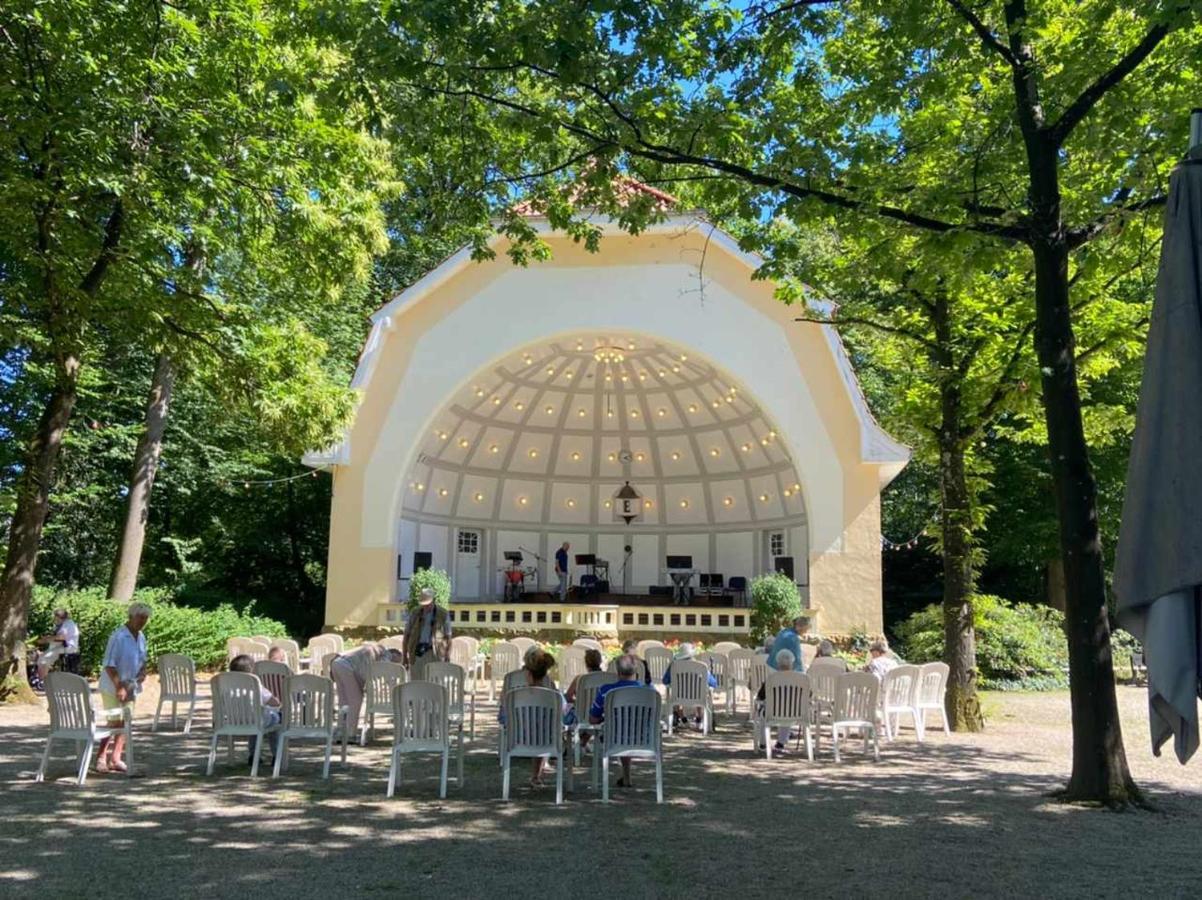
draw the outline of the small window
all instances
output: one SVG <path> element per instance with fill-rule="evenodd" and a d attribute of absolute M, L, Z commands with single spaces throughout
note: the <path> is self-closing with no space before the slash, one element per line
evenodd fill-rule
<path fill-rule="evenodd" d="M 785 555 L 785 537 L 783 532 L 774 532 L 770 534 L 770 556 L 776 557 Z"/>
<path fill-rule="evenodd" d="M 458 552 L 461 554 L 477 554 L 479 551 L 479 533 L 474 531 L 458 531 Z"/>

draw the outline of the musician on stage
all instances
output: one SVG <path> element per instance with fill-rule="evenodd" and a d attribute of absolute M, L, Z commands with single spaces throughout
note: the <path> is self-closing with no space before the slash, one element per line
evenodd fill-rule
<path fill-rule="evenodd" d="M 570 579 L 569 571 L 568 552 L 570 549 L 570 542 L 564 542 L 561 548 L 555 552 L 555 572 L 559 579 L 558 592 L 560 602 L 565 602 Z"/>

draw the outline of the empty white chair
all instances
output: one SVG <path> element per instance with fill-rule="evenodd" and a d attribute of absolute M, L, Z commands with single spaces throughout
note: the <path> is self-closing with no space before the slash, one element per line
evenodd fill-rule
<path fill-rule="evenodd" d="M 328 678 L 313 674 L 298 674 L 287 677 L 280 697 L 282 717 L 273 774 L 275 778 L 288 766 L 289 740 L 316 739 L 325 741 L 322 779 L 328 778 L 333 741 L 336 731 L 341 733 L 342 763 L 346 764 L 346 710 L 336 708 L 334 683 Z"/>
<path fill-rule="evenodd" d="M 212 775 L 215 764 L 218 740 L 223 736 L 229 739 L 230 762 L 233 762 L 234 742 L 236 737 L 256 738 L 252 762 L 251 775 L 256 777 L 265 737 L 280 730 L 278 725 L 266 725 L 261 694 L 262 685 L 254 674 L 239 672 L 225 672 L 214 676 L 211 682 L 213 729 L 206 775 Z"/>
<path fill-rule="evenodd" d="M 709 669 L 701 662 L 683 659 L 674 661 L 671 666 L 671 674 L 666 707 L 669 711 L 678 706 L 683 708 L 686 715 L 690 714 L 693 709 L 698 707 L 702 708 L 702 731 L 707 734 L 713 730 L 713 713 L 712 694 L 708 682 Z M 668 715 L 668 733 L 673 734 L 673 715 Z"/>
<path fill-rule="evenodd" d="M 494 689 L 496 684 L 499 680 L 503 686 L 505 677 L 510 673 L 522 669 L 522 654 L 518 647 L 509 642 L 499 641 L 493 645 L 490 656 L 489 697 L 491 702 L 494 698 Z"/>
<path fill-rule="evenodd" d="M 900 729 L 900 716 L 905 714 L 910 716 L 916 735 L 919 735 L 919 726 L 921 715 L 917 707 L 916 698 L 919 687 L 920 669 L 917 665 L 900 665 L 885 673 L 881 683 L 880 700 L 880 713 L 884 724 L 886 738 L 891 741 L 897 737 Z"/>
<path fill-rule="evenodd" d="M 334 644 L 335 650 L 340 653 L 345 649 L 345 641 L 343 636 L 339 634 L 331 632 L 325 632 L 317 636 L 321 638 L 327 639 Z"/>
<path fill-rule="evenodd" d="M 172 729 L 176 727 L 178 703 L 185 702 L 189 704 L 184 727 L 184 734 L 189 734 L 194 714 L 197 695 L 194 661 L 189 657 L 178 654 L 164 654 L 157 659 L 157 668 L 159 676 L 160 693 L 152 725 L 152 732 L 156 731 L 162 708 L 165 703 L 171 703 L 171 719 Z"/>
<path fill-rule="evenodd" d="M 483 675 L 483 659 L 479 652 L 479 641 L 474 637 L 461 635 L 453 638 L 450 647 L 449 661 L 463 668 L 468 679 L 468 691 L 474 696 L 478 688 L 478 683 Z"/>
<path fill-rule="evenodd" d="M 546 688 L 522 687 L 506 693 L 502 700 L 505 705 L 506 717 L 501 763 L 503 771 L 502 799 L 507 801 L 509 797 L 511 763 L 514 758 L 534 758 L 543 757 L 556 760 L 556 805 L 563 802 L 563 772 L 566 767 L 563 763 L 562 697 L 558 692 Z"/>
<path fill-rule="evenodd" d="M 610 672 L 592 672 L 583 674 L 578 682 L 573 702 L 575 721 L 571 727 L 571 734 L 575 764 L 579 766 L 581 759 L 582 735 L 598 731 L 600 727 L 589 723 L 589 710 L 600 687 L 617 681 L 617 675 Z"/>
<path fill-rule="evenodd" d="M 432 662 L 425 666 L 422 680 L 443 685 L 448 691 L 447 703 L 448 717 L 452 728 L 458 728 L 458 743 L 460 774 L 461 780 L 464 750 L 463 732 L 465 723 L 469 725 L 469 738 L 474 741 L 474 697 L 465 692 L 465 674 L 462 668 L 452 663 Z"/>
<path fill-rule="evenodd" d="M 251 640 L 268 645 L 269 648 L 274 638 L 266 635 L 255 635 L 250 638 Z"/>
<path fill-rule="evenodd" d="M 838 673 L 848 672 L 848 664 L 846 660 L 840 657 L 816 657 L 807 667 L 807 671 L 811 672 L 816 669 L 828 668 Z"/>
<path fill-rule="evenodd" d="M 582 637 L 574 640 L 572 646 L 586 649 L 594 649 L 599 652 L 603 652 L 603 648 L 600 642 L 593 638 Z"/>
<path fill-rule="evenodd" d="M 300 671 L 300 649 L 298 643 L 293 640 L 285 638 L 274 638 L 269 646 L 269 650 L 277 647 L 284 651 L 285 657 L 285 661 L 293 673 Z"/>
<path fill-rule="evenodd" d="M 324 673 L 319 671 L 322 660 L 325 655 L 338 652 L 337 647 L 331 635 L 319 635 L 310 640 L 305 649 L 305 659 L 301 662 L 307 662 L 310 673 L 328 675 L 328 671 Z"/>
<path fill-rule="evenodd" d="M 340 654 L 336 651 L 331 651 L 323 653 L 315 664 L 311 663 L 311 669 L 313 673 L 326 677 L 330 677 L 331 673 L 330 669 L 333 662 Z"/>
<path fill-rule="evenodd" d="M 524 660 L 526 654 L 530 648 L 539 646 L 539 642 L 527 637 L 513 637 L 509 642 L 513 645 L 518 648 L 519 658 Z"/>
<path fill-rule="evenodd" d="M 585 661 L 585 648 L 574 646 L 562 649 L 555 668 L 559 676 L 558 681 L 566 687 L 570 685 L 574 678 L 588 671 Z"/>
<path fill-rule="evenodd" d="M 815 714 L 815 720 L 820 726 L 824 721 L 829 722 L 834 709 L 837 682 L 844 673 L 831 666 L 818 666 L 810 669 L 808 673 L 810 679 L 812 698 Z"/>
<path fill-rule="evenodd" d="M 227 661 L 239 655 L 246 655 L 251 657 L 252 661 L 266 660 L 269 648 L 267 644 L 252 638 L 235 637 L 227 639 Z"/>
<path fill-rule="evenodd" d="M 938 711 L 941 717 L 945 735 L 950 734 L 945 705 L 945 692 L 949 669 L 945 662 L 932 662 L 921 665 L 917 691 L 917 706 L 919 717 L 918 737 L 921 742 L 925 734 L 927 713 Z"/>
<path fill-rule="evenodd" d="M 286 680 L 293 674 L 293 670 L 286 664 L 267 660 L 256 661 L 253 670 L 255 676 L 259 678 L 265 688 L 278 700 L 283 704 L 283 693 Z"/>
<path fill-rule="evenodd" d="M 439 798 L 446 799 L 450 745 L 450 728 L 447 691 L 444 685 L 428 681 L 417 681 L 399 685 L 393 695 L 394 735 L 386 796 L 391 798 L 402 776 L 400 757 L 407 753 L 439 753 L 441 758 Z M 458 783 L 462 786 L 462 759 L 461 755 Z"/>
<path fill-rule="evenodd" d="M 753 651 L 743 648 L 738 648 L 730 651 L 727 657 L 728 668 L 727 675 L 732 696 L 731 713 L 737 712 L 739 689 L 750 690 L 750 671 L 755 655 Z M 749 699 L 749 717 L 754 706 L 754 693 Z"/>
<path fill-rule="evenodd" d="M 605 697 L 600 753 L 594 752 L 594 761 L 599 755 L 602 772 L 602 799 L 607 802 L 609 798 L 609 760 L 615 758 L 633 758 L 653 759 L 655 763 L 656 791 L 657 803 L 663 803 L 663 787 L 662 744 L 660 724 L 662 716 L 660 695 L 655 691 L 643 688 L 629 687 L 610 691 Z"/>
<path fill-rule="evenodd" d="M 641 640 L 636 644 L 635 655 L 645 659 L 647 650 L 653 647 L 660 648 L 664 648 L 663 641 L 649 639 L 647 640 Z"/>
<path fill-rule="evenodd" d="M 133 772 L 134 764 L 130 709 L 126 706 L 119 710 L 106 710 L 102 712 L 106 722 L 119 714 L 124 722 L 120 728 L 96 725 L 88 682 L 82 676 L 61 671 L 50 671 L 46 677 L 45 694 L 49 711 L 50 725 L 45 748 L 34 780 L 42 782 L 48 765 L 53 740 L 72 740 L 80 749 L 76 781 L 80 786 L 85 783 L 92 754 L 97 741 L 112 737 L 120 732 L 124 732 L 127 757 L 127 776 Z"/>
<path fill-rule="evenodd" d="M 729 653 L 735 650 L 744 649 L 741 645 L 736 642 L 728 641 L 723 641 L 715 644 L 712 649 L 715 652 L 721 653 L 729 655 Z"/>
<path fill-rule="evenodd" d="M 406 682 L 406 671 L 402 665 L 384 661 L 378 661 L 370 663 L 364 694 L 364 706 L 360 727 L 360 745 L 364 746 L 369 740 L 374 739 L 375 717 L 379 715 L 391 717 L 393 712 L 393 694 L 396 686 Z"/>
<path fill-rule="evenodd" d="M 384 648 L 396 650 L 402 653 L 404 652 L 404 633 L 392 635 L 377 642 Z M 338 652 L 342 652 L 341 646 Z"/>
<path fill-rule="evenodd" d="M 662 690 L 663 678 L 673 660 L 671 652 L 661 646 L 649 646 L 642 656 L 647 665 L 652 685 Z"/>
<path fill-rule="evenodd" d="M 879 748 L 876 725 L 877 706 L 880 683 L 873 674 L 865 672 L 838 674 L 835 689 L 835 699 L 831 723 L 832 738 L 835 762 L 840 762 L 840 737 L 852 730 L 860 730 L 863 735 L 865 753 L 871 737 L 874 759 L 879 761 Z"/>
<path fill-rule="evenodd" d="M 725 654 L 714 651 L 697 654 L 696 660 L 705 664 L 718 682 L 718 690 L 723 691 L 728 715 L 733 713 L 733 690 L 729 678 L 729 661 Z"/>
<path fill-rule="evenodd" d="M 753 733 L 755 750 L 764 749 L 767 759 L 772 759 L 773 740 L 770 734 L 771 729 L 784 727 L 801 730 L 805 740 L 808 760 L 813 761 L 814 751 L 810 682 L 809 676 L 795 671 L 771 671 L 764 684 L 765 696 L 763 711 L 756 721 Z"/>

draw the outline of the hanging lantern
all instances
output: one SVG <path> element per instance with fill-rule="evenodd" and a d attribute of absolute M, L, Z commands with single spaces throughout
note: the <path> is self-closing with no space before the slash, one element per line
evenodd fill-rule
<path fill-rule="evenodd" d="M 627 481 L 613 497 L 614 521 L 622 520 L 628 525 L 635 521 L 639 521 L 643 518 L 644 501 L 642 495 Z"/>

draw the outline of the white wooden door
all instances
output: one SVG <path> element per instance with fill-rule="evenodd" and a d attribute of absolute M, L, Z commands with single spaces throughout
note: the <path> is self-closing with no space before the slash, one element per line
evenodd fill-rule
<path fill-rule="evenodd" d="M 456 539 L 455 575 L 453 596 L 457 599 L 475 600 L 480 597 L 480 569 L 483 550 L 482 531 L 475 529 L 458 529 Z"/>

